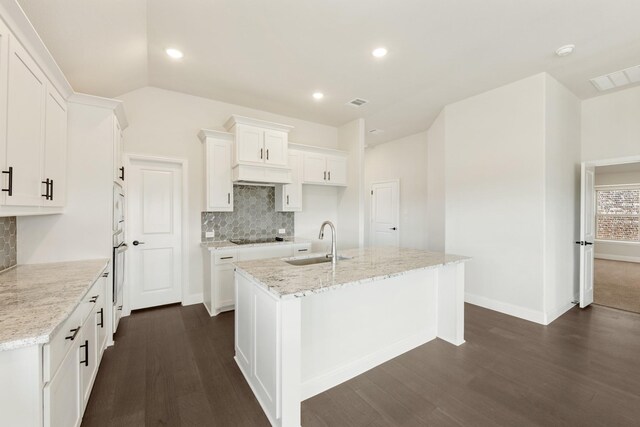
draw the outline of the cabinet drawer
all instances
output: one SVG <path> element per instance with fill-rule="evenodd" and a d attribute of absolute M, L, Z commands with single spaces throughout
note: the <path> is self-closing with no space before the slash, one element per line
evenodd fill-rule
<path fill-rule="evenodd" d="M 215 252 L 214 255 L 214 262 L 216 265 L 234 263 L 237 259 L 237 254 L 234 250 L 233 252 L 226 251 L 222 252 Z"/>
<path fill-rule="evenodd" d="M 82 322 L 82 313 L 77 308 L 61 326 L 51 339 L 49 343 L 43 346 L 44 355 L 43 380 L 45 383 L 51 380 L 55 374 L 65 356 L 73 346 L 75 342 L 81 339 L 80 329 Z"/>

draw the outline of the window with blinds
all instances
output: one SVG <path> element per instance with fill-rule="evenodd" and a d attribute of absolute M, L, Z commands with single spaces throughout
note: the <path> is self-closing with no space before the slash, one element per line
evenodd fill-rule
<path fill-rule="evenodd" d="M 602 240 L 624 241 L 631 242 L 640 242 L 640 185 L 632 185 L 634 186 L 606 187 L 596 188 L 596 238 Z"/>

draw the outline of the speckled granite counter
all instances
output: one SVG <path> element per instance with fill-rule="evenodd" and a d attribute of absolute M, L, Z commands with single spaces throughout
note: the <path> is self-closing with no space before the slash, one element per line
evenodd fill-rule
<path fill-rule="evenodd" d="M 77 307 L 88 290 L 108 265 L 109 259 L 26 265 L 20 265 L 0 273 L 0 351 L 9 350 L 36 344 L 47 343 L 55 331 Z"/>
<path fill-rule="evenodd" d="M 331 263 L 325 263 L 303 266 L 290 265 L 281 259 L 275 259 L 248 261 L 236 263 L 237 269 L 254 279 L 273 294 L 283 299 L 298 297 L 330 290 L 345 286 L 361 283 L 371 282 L 401 275 L 411 271 L 433 268 L 449 264 L 463 262 L 470 259 L 467 257 L 412 249 L 385 247 L 381 248 L 370 248 L 339 251 L 339 255 L 352 258 L 339 261 L 334 271 Z M 307 257 L 314 257 L 322 254 L 312 254 Z"/>
<path fill-rule="evenodd" d="M 245 244 L 240 245 L 229 241 L 230 240 L 220 241 L 202 242 L 201 246 L 210 250 L 224 249 L 233 248 L 245 248 L 262 246 L 290 244 L 309 243 L 312 241 L 304 238 L 295 237 L 293 238 L 288 238 L 283 241 L 275 241 L 261 243 Z"/>

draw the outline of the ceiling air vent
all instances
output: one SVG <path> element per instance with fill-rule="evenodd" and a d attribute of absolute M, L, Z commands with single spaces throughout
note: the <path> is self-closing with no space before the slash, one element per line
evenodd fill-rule
<path fill-rule="evenodd" d="M 349 105 L 357 107 L 360 107 L 365 104 L 369 102 L 368 101 L 363 99 L 357 98 L 356 98 L 346 103 Z"/>
<path fill-rule="evenodd" d="M 383 133 L 384 131 L 380 129 L 372 129 L 367 132 L 373 135 L 377 135 Z"/>
<path fill-rule="evenodd" d="M 591 83 L 600 91 L 604 91 L 640 82 L 640 65 L 632 67 L 605 75 L 590 79 Z"/>

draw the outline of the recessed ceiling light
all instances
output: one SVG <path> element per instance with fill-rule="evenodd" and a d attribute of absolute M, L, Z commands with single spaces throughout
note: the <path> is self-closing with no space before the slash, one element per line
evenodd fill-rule
<path fill-rule="evenodd" d="M 564 57 L 570 55 L 574 50 L 576 45 L 570 44 L 562 46 L 555 51 L 556 55 L 560 57 Z"/>
<path fill-rule="evenodd" d="M 372 53 L 373 56 L 378 58 L 383 57 L 388 53 L 387 49 L 383 47 L 380 47 L 373 50 Z"/>
<path fill-rule="evenodd" d="M 313 98 L 317 100 L 321 100 L 324 96 L 325 95 L 321 92 L 316 92 L 312 94 Z"/>
<path fill-rule="evenodd" d="M 184 55 L 183 54 L 180 50 L 173 48 L 167 48 L 165 51 L 168 56 L 174 59 L 179 59 L 183 58 Z"/>

